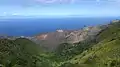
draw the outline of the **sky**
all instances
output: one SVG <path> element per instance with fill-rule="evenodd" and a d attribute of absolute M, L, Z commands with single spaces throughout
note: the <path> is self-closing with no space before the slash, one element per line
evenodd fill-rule
<path fill-rule="evenodd" d="M 109 17 L 120 16 L 120 0 L 0 0 L 0 17 L 3 18 L 7 18 L 24 17 L 42 17 L 40 18 L 47 17 L 69 17 L 73 16 L 76 17 Z"/>

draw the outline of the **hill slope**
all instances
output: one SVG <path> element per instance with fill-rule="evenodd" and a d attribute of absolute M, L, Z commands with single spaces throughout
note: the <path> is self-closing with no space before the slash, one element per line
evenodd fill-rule
<path fill-rule="evenodd" d="M 43 51 L 43 50 L 40 46 L 29 40 L 24 38 L 19 38 L 15 40 L 1 39 L 0 40 L 0 67 L 42 67 L 40 66 L 44 67 L 48 67 L 49 65 L 47 58 L 50 56 L 46 54 L 49 54 L 45 52 L 47 51 Z M 45 64 L 47 63 L 48 65 Z"/>
<path fill-rule="evenodd" d="M 120 67 L 120 21 L 117 21 L 119 22 L 109 24 L 107 28 L 100 33 L 96 38 L 97 43 L 95 44 L 90 48 L 82 52 L 81 54 L 77 55 L 73 58 L 63 63 L 64 64 L 60 67 L 68 67 L 72 65 L 74 66 L 72 67 Z"/>

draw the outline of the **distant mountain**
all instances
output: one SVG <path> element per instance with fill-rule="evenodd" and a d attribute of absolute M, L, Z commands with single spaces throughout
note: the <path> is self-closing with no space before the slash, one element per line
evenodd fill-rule
<path fill-rule="evenodd" d="M 93 38 L 98 34 L 99 34 L 100 31 L 106 28 L 106 26 L 102 25 L 104 26 L 100 25 L 102 26 L 84 27 L 83 29 L 77 30 L 57 30 L 54 32 L 52 32 L 40 34 L 36 36 L 32 39 L 30 39 L 38 44 L 40 44 L 46 48 L 52 50 L 57 49 L 55 48 L 59 46 L 59 44 L 64 43 L 77 43 L 81 41 L 83 41 L 89 38 L 91 39 L 95 39 Z"/>

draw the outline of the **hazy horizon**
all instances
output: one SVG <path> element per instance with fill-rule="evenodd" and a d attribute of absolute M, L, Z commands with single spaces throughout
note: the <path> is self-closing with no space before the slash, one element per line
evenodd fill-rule
<path fill-rule="evenodd" d="M 79 30 L 85 26 L 92 26 L 103 25 L 109 23 L 111 23 L 109 22 L 116 19 L 120 19 L 120 17 L 110 17 L 108 18 L 51 18 L 37 19 L 38 18 L 30 19 L 16 19 L 6 20 L 0 21 L 0 34 L 3 34 L 13 36 L 33 36 L 41 33 L 54 32 L 57 30 L 61 29 L 64 30 Z"/>

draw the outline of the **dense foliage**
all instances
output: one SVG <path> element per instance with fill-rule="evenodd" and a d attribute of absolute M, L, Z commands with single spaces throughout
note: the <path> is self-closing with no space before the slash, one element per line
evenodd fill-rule
<path fill-rule="evenodd" d="M 4 39 L 0 39 L 0 66 L 7 67 L 39 67 L 41 66 L 48 67 L 50 63 L 49 64 L 49 60 L 45 59 L 48 57 L 42 55 L 45 55 L 45 52 L 42 51 L 40 47 L 40 46 L 37 45 L 29 40 L 20 38 L 19 39 L 13 40 Z"/>

